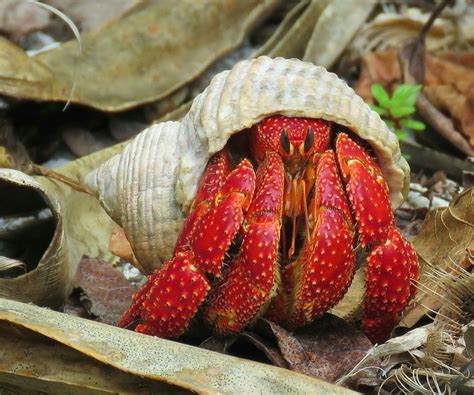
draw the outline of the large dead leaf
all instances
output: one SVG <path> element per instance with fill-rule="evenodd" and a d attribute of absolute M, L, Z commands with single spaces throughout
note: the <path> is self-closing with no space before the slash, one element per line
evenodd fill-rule
<path fill-rule="evenodd" d="M 72 290 L 72 280 L 82 255 L 98 256 L 109 261 L 115 259 L 108 251 L 108 243 L 114 224 L 94 197 L 76 191 L 63 183 L 43 177 L 32 177 L 18 171 L 7 169 L 0 169 L 0 216 L 12 222 L 10 226 L 2 229 L 3 244 L 0 244 L 0 259 L 14 259 L 19 269 L 22 262 L 26 268 L 23 272 L 13 271 L 0 272 L 0 296 L 17 300 L 51 306 L 60 306 Z M 76 182 L 82 182 L 82 176 L 122 149 L 122 144 L 72 162 L 57 170 Z"/>
<path fill-rule="evenodd" d="M 79 54 L 77 42 L 73 40 L 57 48 L 30 58 L 19 48 L 4 39 L 0 40 L 0 93 L 6 95 L 24 99 L 59 101 L 68 101 L 74 82 L 76 83 L 71 101 L 107 111 L 118 111 L 163 98 L 198 76 L 215 60 L 240 45 L 249 31 L 258 23 L 278 4 L 278 0 L 251 0 L 233 1 L 207 0 L 203 1 L 185 0 L 178 2 L 171 0 L 153 1 L 149 0 L 124 17 L 105 26 L 101 29 L 82 36 L 82 54 Z"/>
<path fill-rule="evenodd" d="M 132 374 L 136 379 L 140 377 L 163 382 L 200 393 L 309 393 L 348 394 L 353 392 L 304 375 L 275 367 L 224 355 L 179 343 L 149 336 L 56 312 L 35 306 L 4 299 L 0 299 L 0 332 L 25 337 L 24 328 L 41 335 L 41 339 L 48 338 L 56 344 L 59 350 L 70 348 L 94 359 L 97 366 L 108 365 L 115 369 Z M 10 365 L 4 366 L 0 363 L 0 372 L 14 375 L 15 371 Z M 31 339 L 33 335 L 29 331 L 26 339 Z M 36 362 L 44 365 L 44 360 Z M 35 364 L 34 371 L 39 368 Z"/>
<path fill-rule="evenodd" d="M 429 310 L 436 311 L 442 306 L 442 297 L 432 295 L 442 289 L 437 282 L 439 277 L 433 274 L 442 271 L 450 273 L 455 265 L 462 263 L 466 255 L 466 251 L 474 249 L 474 188 L 469 188 L 452 201 L 449 207 L 440 208 L 430 211 L 420 232 L 412 242 L 422 264 L 422 274 L 420 280 L 419 291 L 415 299 L 415 304 L 407 310 L 400 324 L 402 326 L 411 327 Z"/>

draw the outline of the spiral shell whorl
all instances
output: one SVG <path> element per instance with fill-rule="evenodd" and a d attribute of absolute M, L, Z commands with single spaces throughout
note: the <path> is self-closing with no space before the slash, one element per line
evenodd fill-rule
<path fill-rule="evenodd" d="M 127 146 L 121 154 L 115 156 L 86 177 L 86 182 L 92 189 L 97 191 L 102 205 L 113 219 L 122 226 L 136 256 L 144 267 L 152 268 L 160 264 L 161 260 L 171 256 L 173 247 L 184 217 L 181 211 L 175 203 L 175 188 L 180 152 L 178 142 L 181 124 L 177 122 L 167 122 L 161 124 L 153 125 L 139 134 L 133 142 Z"/>

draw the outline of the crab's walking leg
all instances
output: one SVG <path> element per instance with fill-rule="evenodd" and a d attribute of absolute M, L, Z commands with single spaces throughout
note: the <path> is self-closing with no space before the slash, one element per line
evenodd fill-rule
<path fill-rule="evenodd" d="M 418 263 L 416 255 L 410 244 L 405 241 L 396 228 L 390 202 L 389 191 L 380 169 L 374 160 L 357 144 L 342 132 L 338 137 L 336 147 L 340 167 L 346 185 L 346 189 L 354 211 L 361 244 L 370 248 L 366 269 L 366 290 L 364 302 L 364 311 L 363 326 L 366 333 L 373 342 L 383 342 L 389 337 L 390 332 L 400 319 L 403 311 L 415 292 L 413 281 L 418 278 Z"/>
<path fill-rule="evenodd" d="M 318 162 L 316 170 L 315 195 L 310 204 L 310 222 L 313 222 L 311 234 L 297 260 L 285 268 L 284 279 L 289 292 L 288 317 L 288 325 L 293 328 L 306 325 L 335 305 L 342 298 L 351 282 L 354 271 L 354 258 L 353 243 L 354 233 L 351 215 L 348 204 L 338 172 L 333 151 L 326 151 Z"/>
<path fill-rule="evenodd" d="M 247 325 L 268 304 L 278 281 L 278 273 L 277 260 L 281 223 L 283 200 L 284 170 L 282 161 L 278 154 L 269 153 L 257 171 L 256 191 L 252 202 L 246 215 L 243 227 L 244 237 L 239 254 L 231 264 L 222 281 L 215 290 L 211 291 L 209 302 L 205 315 L 207 321 L 213 325 L 215 332 L 220 335 L 225 335 L 237 332 Z"/>
<path fill-rule="evenodd" d="M 206 297 L 210 287 L 206 274 L 219 275 L 223 259 L 229 246 L 240 227 L 251 200 L 255 186 L 255 174 L 249 161 L 244 160 L 230 174 L 226 174 L 228 170 L 226 154 L 218 154 L 216 160 L 212 160 L 204 175 L 190 216 L 194 223 L 187 221 L 180 236 L 174 255 L 165 265 L 150 276 L 148 280 L 135 296 L 132 305 L 122 318 L 118 326 L 126 326 L 138 319 L 142 321 L 136 327 L 137 331 L 163 337 L 176 337 L 182 334 Z"/>

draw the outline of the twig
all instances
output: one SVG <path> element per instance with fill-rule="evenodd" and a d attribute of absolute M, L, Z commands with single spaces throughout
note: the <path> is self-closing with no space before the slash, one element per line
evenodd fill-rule
<path fill-rule="evenodd" d="M 421 30 L 418 35 L 418 39 L 424 41 L 427 33 L 430 29 L 437 18 L 441 13 L 449 4 L 453 2 L 453 0 L 445 0 L 439 4 L 438 5 L 433 11 L 430 17 Z"/>
<path fill-rule="evenodd" d="M 447 140 L 467 156 L 474 156 L 474 150 L 463 136 L 454 127 L 452 120 L 447 117 L 434 106 L 423 93 L 419 93 L 417 98 L 416 105 L 418 112 L 432 127 L 436 132 Z"/>
<path fill-rule="evenodd" d="M 28 164 L 28 169 L 27 173 L 37 175 L 44 176 L 48 178 L 54 179 L 62 183 L 67 185 L 76 191 L 80 192 L 96 197 L 94 193 L 87 186 L 64 175 L 39 165 L 32 163 Z"/>

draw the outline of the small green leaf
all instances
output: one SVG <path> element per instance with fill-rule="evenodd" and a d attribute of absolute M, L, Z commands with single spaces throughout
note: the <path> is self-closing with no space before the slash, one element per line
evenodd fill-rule
<path fill-rule="evenodd" d="M 413 106 L 401 106 L 399 107 L 390 109 L 390 114 L 395 118 L 401 118 L 412 114 L 415 113 L 415 107 Z"/>
<path fill-rule="evenodd" d="M 387 110 L 381 107 L 374 105 L 370 105 L 370 108 L 374 111 L 378 113 L 379 115 L 383 116 L 387 114 Z"/>
<path fill-rule="evenodd" d="M 409 134 L 408 133 L 406 130 L 400 129 L 396 129 L 395 132 L 396 135 L 399 140 L 403 140 L 407 138 Z"/>
<path fill-rule="evenodd" d="M 418 131 L 421 131 L 425 130 L 426 126 L 424 123 L 413 119 L 408 118 L 406 119 L 401 119 L 400 121 L 400 125 L 406 128 Z"/>
<path fill-rule="evenodd" d="M 407 153 L 403 153 L 402 155 L 408 162 L 411 158 L 411 155 Z"/>
<path fill-rule="evenodd" d="M 416 98 L 417 94 L 421 89 L 422 85 L 418 84 L 414 85 L 415 84 L 402 84 L 397 87 L 393 93 L 391 100 L 392 105 L 397 106 L 414 106 L 416 102 Z"/>
<path fill-rule="evenodd" d="M 371 85 L 371 91 L 373 96 L 382 107 L 387 107 L 390 101 L 389 95 L 385 89 L 382 85 L 376 83 Z"/>

